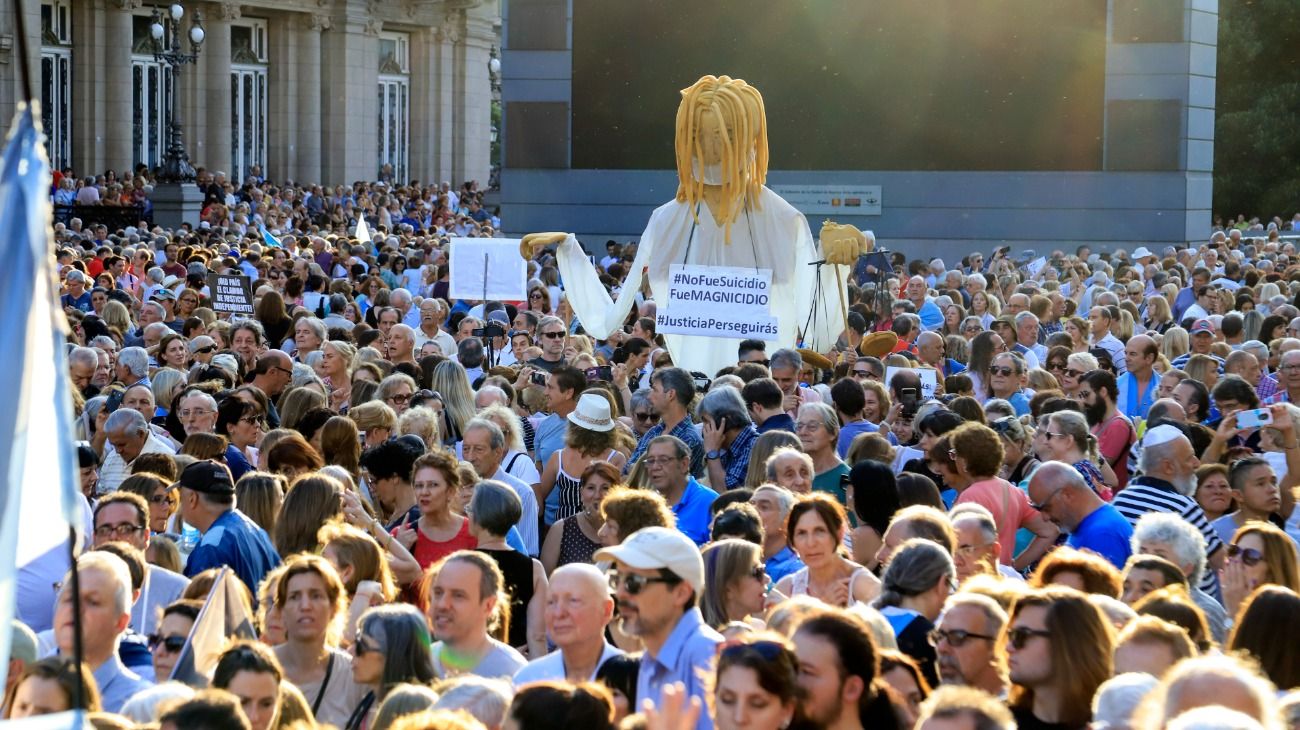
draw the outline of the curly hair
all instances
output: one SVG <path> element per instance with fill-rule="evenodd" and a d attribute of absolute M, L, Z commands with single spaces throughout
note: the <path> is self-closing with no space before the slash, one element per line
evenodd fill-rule
<path fill-rule="evenodd" d="M 1082 551 L 1067 547 L 1059 547 L 1043 558 L 1029 582 L 1030 586 L 1037 588 L 1043 588 L 1054 583 L 1056 577 L 1064 573 L 1071 573 L 1079 576 L 1086 592 L 1102 594 L 1119 599 L 1123 588 L 1123 576 L 1110 562 L 1096 554 L 1088 551 Z"/>
<path fill-rule="evenodd" d="M 970 473 L 977 478 L 990 478 L 996 476 L 1004 458 L 1004 446 L 997 433 L 985 425 L 977 423 L 965 423 L 946 435 L 946 437 L 959 458 L 964 459 Z"/>
<path fill-rule="evenodd" d="M 607 493 L 600 506 L 601 517 L 603 521 L 612 520 L 617 523 L 620 542 L 628 536 L 642 528 L 652 526 L 675 527 L 675 517 L 662 495 L 652 490 L 616 486 Z"/>

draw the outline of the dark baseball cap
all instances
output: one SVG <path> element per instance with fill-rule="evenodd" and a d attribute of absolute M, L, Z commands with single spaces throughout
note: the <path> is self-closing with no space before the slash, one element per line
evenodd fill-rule
<path fill-rule="evenodd" d="M 235 495 L 235 489 L 233 480 L 227 467 L 212 461 L 205 460 L 196 462 L 185 468 L 177 482 L 173 484 L 171 488 L 181 487 L 208 494 L 217 495 Z"/>

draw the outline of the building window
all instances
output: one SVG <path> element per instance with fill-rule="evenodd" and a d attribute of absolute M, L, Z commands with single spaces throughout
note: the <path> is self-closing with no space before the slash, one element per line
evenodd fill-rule
<path fill-rule="evenodd" d="M 69 0 L 54 0 L 41 3 L 41 19 L 40 92 L 42 125 L 46 138 L 47 155 L 53 169 L 60 169 L 71 164 L 71 104 L 70 99 L 72 54 Z"/>
<path fill-rule="evenodd" d="M 244 19 L 231 26 L 231 57 L 232 61 L 231 88 L 232 139 L 231 180 L 240 183 L 257 167 L 261 177 L 266 177 L 268 101 L 266 21 L 257 19 Z"/>
<path fill-rule="evenodd" d="M 381 33 L 379 41 L 378 120 L 378 172 L 381 179 L 387 178 L 393 182 L 407 179 L 409 134 L 409 35 L 397 33 Z"/>
<path fill-rule="evenodd" d="M 161 166 L 168 143 L 166 129 L 169 103 L 171 68 L 155 60 L 153 53 L 156 46 L 150 32 L 151 16 L 144 11 L 137 11 L 133 18 L 132 60 L 133 116 L 133 165 L 145 164 L 150 170 Z"/>

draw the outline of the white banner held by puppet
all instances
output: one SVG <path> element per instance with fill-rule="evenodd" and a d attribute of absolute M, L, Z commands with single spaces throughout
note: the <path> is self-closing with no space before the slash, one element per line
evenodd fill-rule
<path fill-rule="evenodd" d="M 449 296 L 456 299 L 514 301 L 527 300 L 527 263 L 517 255 L 519 239 L 452 238 L 450 243 L 449 262 Z"/>
<path fill-rule="evenodd" d="M 670 267 L 668 279 L 669 288 L 666 306 L 656 312 L 656 327 L 659 332 L 710 337 L 776 339 L 778 332 L 777 320 L 770 315 L 772 270 L 762 269 L 675 264 Z"/>

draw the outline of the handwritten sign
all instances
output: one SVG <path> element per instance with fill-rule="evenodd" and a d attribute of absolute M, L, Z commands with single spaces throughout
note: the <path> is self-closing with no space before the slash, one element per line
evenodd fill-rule
<path fill-rule="evenodd" d="M 778 337 L 778 322 L 770 315 L 771 270 L 736 267 L 719 267 L 675 264 L 669 268 L 667 305 L 656 312 L 656 327 L 659 332 L 708 337 L 774 340 Z"/>
<path fill-rule="evenodd" d="M 254 315 L 254 305 L 250 279 L 245 275 L 222 274 L 208 274 L 208 284 L 212 299 L 212 309 L 217 312 L 248 315 Z"/>

